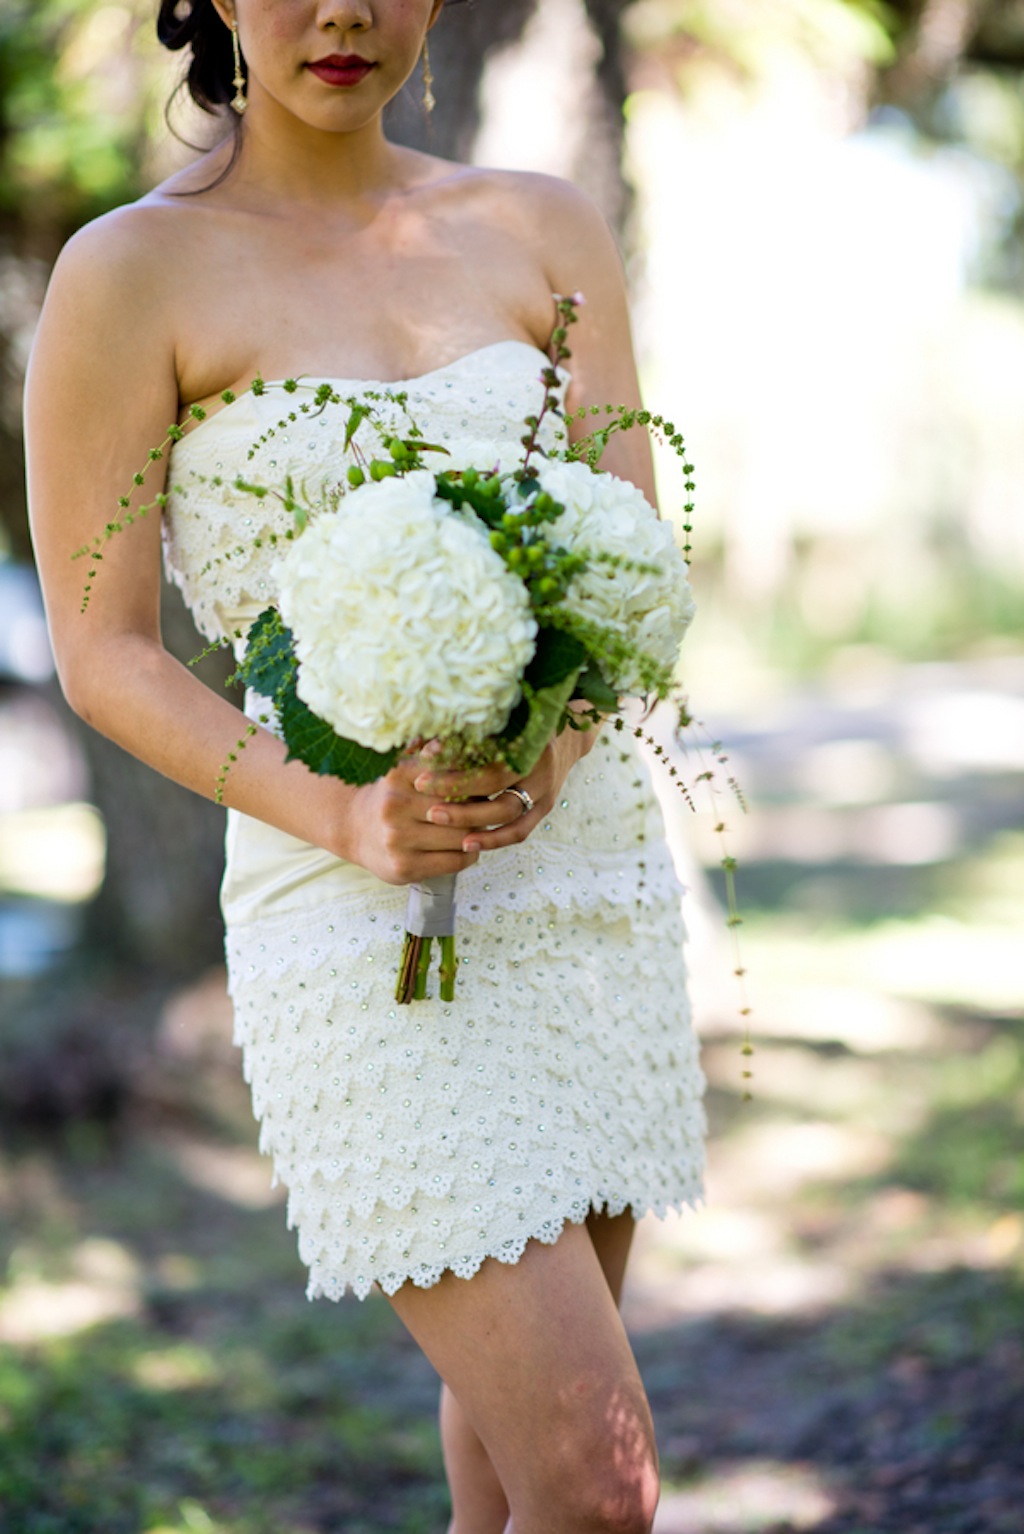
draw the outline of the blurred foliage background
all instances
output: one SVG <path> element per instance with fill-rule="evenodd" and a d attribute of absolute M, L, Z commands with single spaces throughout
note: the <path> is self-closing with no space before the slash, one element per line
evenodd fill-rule
<path fill-rule="evenodd" d="M 622 236 L 647 396 L 686 430 L 700 477 L 695 578 L 702 613 L 684 657 L 695 706 L 727 747 L 752 809 L 726 813 L 741 866 L 745 952 L 756 1008 L 754 1102 L 743 1106 L 736 1004 L 715 899 L 719 850 L 706 822 L 667 802 L 670 837 L 689 885 L 698 1018 L 706 1037 L 713 1139 L 709 1210 L 641 1233 L 628 1312 L 658 1420 L 669 1489 L 658 1534 L 749 1529 L 997 1534 L 1017 1529 L 1024 1482 L 1011 1450 L 1024 1431 L 1022 1300 L 1024 701 L 1024 0 L 477 0 L 444 16 L 430 43 L 439 109 L 426 120 L 416 79 L 390 111 L 394 136 L 443 154 L 570 175 L 594 195 Z M 219 953 L 220 816 L 80 728 L 57 696 L 30 565 L 19 425 L 24 369 L 51 262 L 81 223 L 141 193 L 190 154 L 219 131 L 173 94 L 181 63 L 157 49 L 149 0 L 5 0 L 0 17 L 0 1501 L 1 1534 L 438 1529 L 443 1515 L 431 1377 L 380 1305 L 307 1308 L 281 1205 L 261 1161 L 231 1046 Z M 185 657 L 202 645 L 169 592 L 167 642 Z M 666 515 L 679 500 L 671 463 L 658 463 Z"/>

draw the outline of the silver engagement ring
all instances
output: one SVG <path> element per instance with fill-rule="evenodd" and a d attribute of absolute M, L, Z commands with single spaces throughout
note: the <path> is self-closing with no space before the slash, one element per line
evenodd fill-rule
<path fill-rule="evenodd" d="M 529 814 L 535 807 L 535 803 L 528 791 L 520 785 L 512 785 L 502 790 L 501 794 L 513 794 L 520 800 L 522 808 L 521 815 Z"/>

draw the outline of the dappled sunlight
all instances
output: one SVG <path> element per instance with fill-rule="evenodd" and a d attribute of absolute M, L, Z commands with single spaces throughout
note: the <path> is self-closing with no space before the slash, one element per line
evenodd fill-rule
<path fill-rule="evenodd" d="M 832 1114 L 859 1113 L 868 1095 L 883 1090 L 887 1077 L 884 1058 L 873 1059 L 864 1055 L 844 1058 L 841 1070 L 835 1070 L 833 1055 L 791 1043 L 782 1044 L 760 1038 L 756 1050 L 756 1100 L 758 1104 L 786 1105 L 803 1113 L 813 1104 L 814 1111 Z M 707 1043 L 701 1053 L 706 1072 L 720 1090 L 727 1090 L 735 1081 L 737 1057 L 735 1043 Z"/>
<path fill-rule="evenodd" d="M 875 1174 L 885 1167 L 894 1145 L 892 1137 L 869 1125 L 843 1124 L 809 1120 L 793 1123 L 770 1119 L 735 1131 L 728 1146 L 712 1164 L 708 1198 L 714 1203 L 716 1179 L 719 1175 L 733 1193 L 743 1186 L 751 1197 L 782 1201 L 794 1196 L 803 1184 L 845 1180 Z M 808 1114 L 813 1111 L 813 1104 L 806 1105 Z"/>
<path fill-rule="evenodd" d="M 203 1270 L 196 1258 L 188 1254 L 180 1252 L 169 1252 L 161 1255 L 154 1264 L 154 1274 L 161 1287 L 166 1291 L 172 1293 L 186 1293 L 197 1290 L 201 1287 L 204 1281 Z"/>
<path fill-rule="evenodd" d="M 757 1032 L 809 1041 L 838 1042 L 854 1052 L 867 1054 L 942 1046 L 946 1036 L 937 1015 L 927 1005 L 890 996 L 863 984 L 821 983 L 822 963 L 814 955 L 817 938 L 787 943 L 784 936 L 750 933 L 744 934 L 750 970 L 759 983 Z"/>
<path fill-rule="evenodd" d="M 867 803 L 889 798 L 899 786 L 899 771 L 891 753 L 877 741 L 864 738 L 843 738 L 821 742 L 800 756 L 794 765 L 794 781 L 811 799 L 832 806 Z"/>
<path fill-rule="evenodd" d="M 162 1149 L 182 1176 L 194 1187 L 246 1209 L 264 1209 L 284 1202 L 285 1189 L 272 1186 L 272 1169 L 269 1159 L 259 1154 L 255 1147 L 226 1145 L 190 1134 L 164 1132 L 154 1138 L 153 1143 Z"/>
<path fill-rule="evenodd" d="M 637 1335 L 692 1317 L 739 1314 L 773 1316 L 814 1314 L 847 1301 L 860 1292 L 857 1273 L 825 1251 L 804 1255 L 797 1250 L 787 1209 L 760 1198 L 760 1189 L 747 1188 L 742 1195 L 724 1199 L 711 1188 L 708 1208 L 695 1217 L 692 1212 L 669 1216 L 663 1223 L 649 1218 L 639 1226 L 623 1304 L 626 1323 Z"/>
<path fill-rule="evenodd" d="M 175 1346 L 143 1352 L 134 1360 L 133 1375 L 140 1385 L 149 1390 L 168 1392 L 188 1390 L 220 1381 L 223 1373 L 221 1366 L 209 1351 L 193 1344 L 180 1344 Z"/>
<path fill-rule="evenodd" d="M 936 802 L 909 802 L 853 809 L 838 814 L 834 808 L 806 803 L 782 806 L 758 805 L 755 817 L 735 821 L 732 831 L 738 857 L 760 861 L 772 860 L 813 866 L 845 861 L 861 864 L 906 866 L 942 862 L 956 855 L 964 842 L 956 809 Z M 702 827 L 701 841 L 707 855 L 711 852 L 707 828 Z M 847 790 L 837 785 L 834 793 L 846 799 Z"/>
<path fill-rule="evenodd" d="M 112 1240 L 92 1237 L 81 1242 L 69 1253 L 69 1276 L 63 1280 L 51 1280 L 34 1273 L 30 1256 L 19 1263 L 17 1251 L 11 1263 L 16 1275 L 12 1286 L 0 1295 L 0 1342 L 23 1344 L 72 1335 L 104 1322 L 136 1316 L 140 1311 L 142 1275 L 137 1260 L 125 1246 Z"/>
<path fill-rule="evenodd" d="M 83 902 L 95 895 L 103 879 L 106 848 L 105 830 L 99 812 L 89 803 L 68 803 L 0 814 L 0 890 L 61 902 Z"/>
<path fill-rule="evenodd" d="M 934 915 L 913 924 L 891 922 L 857 944 L 862 972 L 870 983 L 898 995 L 1024 1013 L 1024 972 L 1020 928 L 985 927 Z"/>
<path fill-rule="evenodd" d="M 680 1272 L 670 1285 L 651 1285 L 643 1271 L 635 1278 L 631 1301 L 623 1306 L 629 1327 L 636 1333 L 691 1317 L 752 1315 L 766 1317 L 816 1317 L 862 1292 L 855 1276 L 842 1263 L 823 1260 L 805 1261 L 793 1256 L 775 1256 L 770 1251 L 739 1263 L 725 1263 L 696 1258 L 698 1265 Z"/>
<path fill-rule="evenodd" d="M 761 931 L 753 925 L 746 935 L 753 971 L 765 980 L 772 1031 L 810 1037 L 839 1039 L 853 1048 L 916 1048 L 945 1042 L 945 1030 L 927 1003 L 950 1004 L 1015 1013 L 1024 1012 L 1024 969 L 1019 926 L 963 921 L 937 913 L 910 920 L 881 922 L 863 930 L 831 929 L 800 932 L 783 926 Z M 832 985 L 821 984 L 826 974 L 836 978 Z"/>
<path fill-rule="evenodd" d="M 215 1519 L 199 1502 L 192 1498 L 183 1498 L 179 1504 L 178 1515 L 173 1522 L 162 1522 L 147 1529 L 147 1534 L 236 1534 L 247 1534 L 247 1526 L 234 1520 L 226 1521 L 219 1518 Z"/>
<path fill-rule="evenodd" d="M 906 744 L 908 753 L 933 776 L 953 776 L 969 771 L 986 774 L 1024 771 L 1024 699 L 980 691 L 969 691 L 953 685 L 939 694 L 921 699 L 906 724 Z"/>
<path fill-rule="evenodd" d="M 835 1510 L 836 1503 L 824 1474 L 811 1468 L 764 1460 L 719 1465 L 714 1473 L 701 1478 L 696 1487 L 684 1489 L 666 1488 L 652 1534 L 755 1534 L 784 1526 L 788 1530 L 812 1530 Z"/>
<path fill-rule="evenodd" d="M 554 1455 L 547 1463 L 560 1466 L 559 1482 L 560 1504 L 569 1509 L 574 1492 L 582 1507 L 588 1505 L 612 1527 L 634 1527 L 639 1509 L 652 1505 L 656 1492 L 656 1474 L 646 1405 L 638 1388 L 614 1387 L 601 1405 L 599 1419 L 595 1413 L 587 1413 L 587 1399 L 593 1382 L 576 1373 L 570 1374 L 571 1388 L 562 1392 L 567 1433 L 564 1445 L 553 1442 L 542 1447 Z M 589 1452 L 580 1453 L 581 1410 L 583 1424 L 592 1427 Z"/>
<path fill-rule="evenodd" d="M 1001 1216 L 993 1222 L 986 1233 L 987 1254 L 994 1265 L 1000 1266 L 1024 1260 L 1024 1218 L 1018 1213 L 1014 1212 Z"/>

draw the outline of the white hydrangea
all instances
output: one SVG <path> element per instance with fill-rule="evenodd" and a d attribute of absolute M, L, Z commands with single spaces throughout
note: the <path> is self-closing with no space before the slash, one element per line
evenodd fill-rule
<path fill-rule="evenodd" d="M 677 546 L 671 525 L 661 520 L 638 487 L 607 472 L 594 472 L 584 462 L 539 459 L 534 472 L 544 491 L 566 507 L 564 513 L 545 530 L 552 542 L 588 553 L 604 552 L 657 567 L 650 573 L 594 561 L 571 581 L 564 605 L 590 620 L 607 626 L 669 670 L 674 666 L 682 640 L 696 610 L 684 560 Z M 622 693 L 638 693 L 643 687 L 636 666 L 626 663 L 608 682 Z"/>
<path fill-rule="evenodd" d="M 422 455 L 425 463 L 434 473 L 442 473 L 446 470 L 474 468 L 483 473 L 498 472 L 508 474 L 521 466 L 525 450 L 518 439 L 501 440 L 490 438 L 460 437 L 445 443 L 446 452 L 427 452 Z"/>
<path fill-rule="evenodd" d="M 337 513 L 319 518 L 298 538 L 276 568 L 281 614 L 294 634 L 299 666 L 297 689 L 302 700 L 341 735 L 382 752 L 419 738 L 443 737 L 458 732 L 480 739 L 501 729 L 520 696 L 520 679 L 534 649 L 536 627 L 525 588 L 490 546 L 485 528 L 458 516 L 436 498 L 433 474 L 423 470 L 366 484 L 346 495 Z"/>

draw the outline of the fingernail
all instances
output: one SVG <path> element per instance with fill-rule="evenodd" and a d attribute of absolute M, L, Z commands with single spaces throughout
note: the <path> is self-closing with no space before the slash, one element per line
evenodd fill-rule
<path fill-rule="evenodd" d="M 432 779 L 429 773 L 423 773 L 414 780 L 414 788 L 420 792 L 429 792 Z"/>
<path fill-rule="evenodd" d="M 428 818 L 433 824 L 442 825 L 449 825 L 452 821 L 449 813 L 443 809 L 435 806 L 428 813 Z"/>
<path fill-rule="evenodd" d="M 439 755 L 441 751 L 441 744 L 438 740 L 434 739 L 428 742 L 422 751 L 422 755 L 426 757 L 435 757 Z"/>
<path fill-rule="evenodd" d="M 464 841 L 462 850 L 467 853 L 474 853 L 481 850 L 481 845 L 478 841 L 472 840 Z"/>

